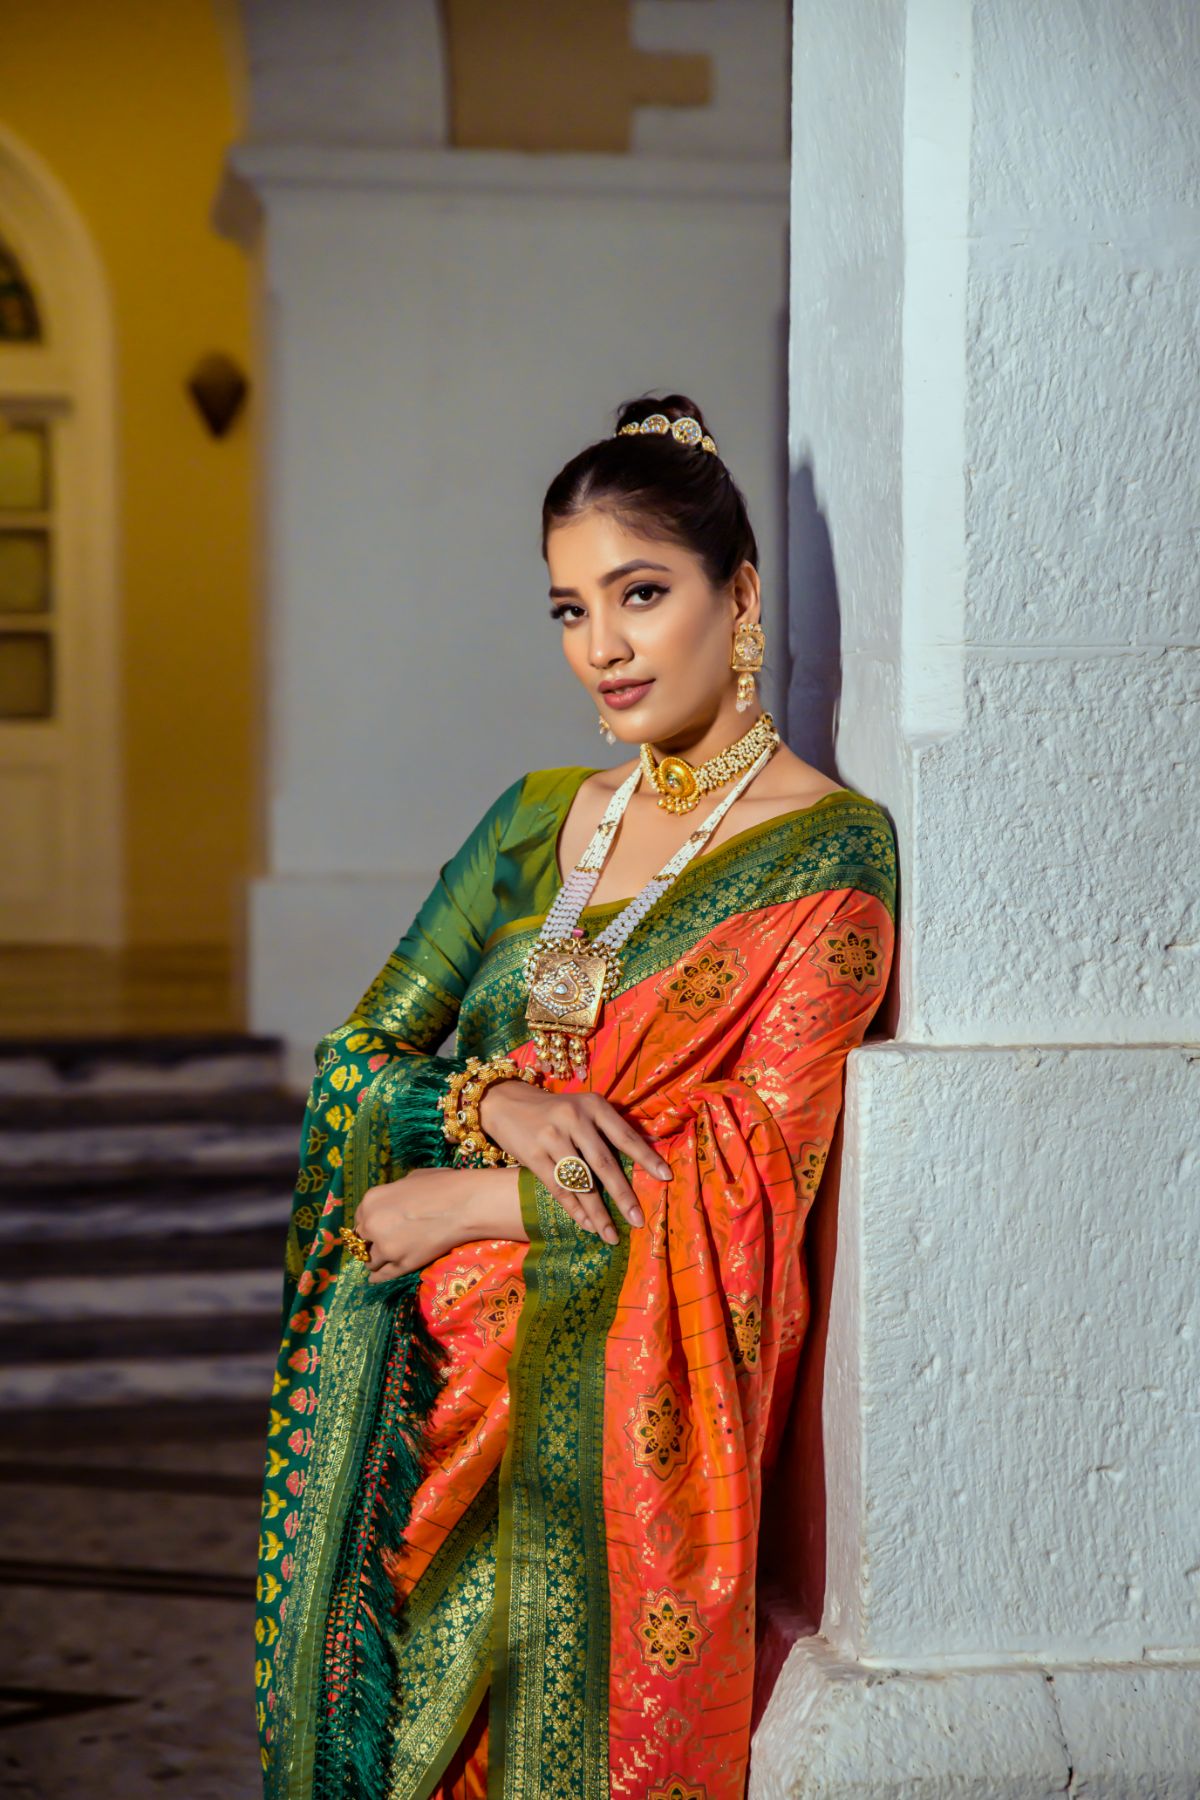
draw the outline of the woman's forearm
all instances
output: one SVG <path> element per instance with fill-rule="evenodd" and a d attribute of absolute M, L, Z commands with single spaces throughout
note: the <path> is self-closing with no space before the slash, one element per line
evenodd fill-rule
<path fill-rule="evenodd" d="M 474 1168 L 466 1167 L 437 1172 L 440 1180 L 456 1182 L 458 1188 L 449 1195 L 452 1215 L 463 1223 L 463 1242 L 494 1238 L 525 1242 L 529 1239 L 522 1219 L 518 1185 L 520 1170 L 516 1167 Z"/>

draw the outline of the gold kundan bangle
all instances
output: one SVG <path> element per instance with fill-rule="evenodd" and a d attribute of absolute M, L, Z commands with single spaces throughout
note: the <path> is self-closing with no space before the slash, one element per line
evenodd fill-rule
<path fill-rule="evenodd" d="M 498 1057 L 485 1062 L 475 1056 L 469 1056 L 464 1070 L 453 1072 L 442 1100 L 444 1136 L 463 1150 L 473 1152 L 487 1164 L 516 1166 L 518 1160 L 487 1136 L 479 1121 L 479 1106 L 482 1095 L 493 1082 L 516 1078 L 537 1084 L 539 1077 L 534 1069 L 519 1065 L 510 1058 Z"/>

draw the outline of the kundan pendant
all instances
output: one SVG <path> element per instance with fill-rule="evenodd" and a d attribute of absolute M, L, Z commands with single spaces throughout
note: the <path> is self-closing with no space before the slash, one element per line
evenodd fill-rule
<path fill-rule="evenodd" d="M 611 921 L 590 942 L 578 921 L 591 897 L 625 809 L 643 773 L 653 783 L 658 773 L 643 743 L 637 765 L 612 796 L 581 858 L 562 882 L 522 967 L 529 994 L 525 1015 L 538 1064 L 547 1072 L 564 1078 L 587 1073 L 590 1043 L 604 1001 L 614 996 L 623 980 L 622 946 L 706 842 L 728 810 L 782 742 L 765 712 L 740 742 L 743 751 L 765 738 L 750 764 L 742 770 L 726 796 Z M 667 758 L 663 765 L 671 784 L 664 801 L 672 810 L 687 811 L 696 803 L 691 784 L 702 786 L 684 758 Z M 735 770 L 725 768 L 726 752 L 701 766 L 728 780 Z"/>
<path fill-rule="evenodd" d="M 542 1068 L 562 1076 L 587 1071 L 587 1038 L 595 1026 L 606 991 L 611 984 L 610 957 L 588 947 L 555 947 L 539 950 L 531 961 L 526 1019 Z"/>

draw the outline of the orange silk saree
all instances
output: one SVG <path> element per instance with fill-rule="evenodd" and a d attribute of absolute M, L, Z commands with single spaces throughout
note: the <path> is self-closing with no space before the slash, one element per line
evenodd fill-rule
<path fill-rule="evenodd" d="M 621 990 L 604 1005 L 586 1077 L 546 1083 L 601 1092 L 662 1152 L 673 1172 L 661 1181 L 622 1157 L 647 1223 L 632 1230 L 610 1202 L 616 1246 L 578 1229 L 528 1168 L 519 1175 L 527 1242 L 470 1242 L 410 1277 L 373 1287 L 335 1238 L 369 1184 L 451 1159 L 435 1104 L 453 1061 L 432 1053 L 457 1021 L 457 1053 L 531 1060 L 521 966 L 557 884 L 556 830 L 586 769 L 536 771 L 513 784 L 480 821 L 352 1018 L 319 1046 L 285 1278 L 285 1328 L 269 1425 L 257 1626 L 259 1711 L 267 1800 L 378 1796 L 393 1800 L 602 1800 L 743 1800 L 748 1765 L 755 1634 L 755 1566 L 762 1487 L 782 1430 L 809 1310 L 800 1245 L 841 1105 L 844 1062 L 880 1005 L 892 956 L 895 870 L 892 831 L 878 806 L 849 789 L 750 829 L 694 862 L 628 941 Z M 593 932 L 623 904 L 609 901 L 583 915 Z"/>

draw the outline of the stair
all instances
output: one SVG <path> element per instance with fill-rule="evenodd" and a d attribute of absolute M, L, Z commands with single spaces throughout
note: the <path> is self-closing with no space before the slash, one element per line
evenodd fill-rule
<path fill-rule="evenodd" d="M 303 1100 L 284 1087 L 282 1049 L 274 1039 L 225 1035 L 0 1042 L 0 1247 L 6 1279 L 0 1283 L 0 1404 L 9 1423 L 37 1442 L 39 1421 L 58 1430 L 117 1408 L 127 1425 L 141 1408 L 148 1418 L 234 1407 L 249 1426 L 266 1416 L 278 1339 L 284 1236 L 296 1173 Z"/>

